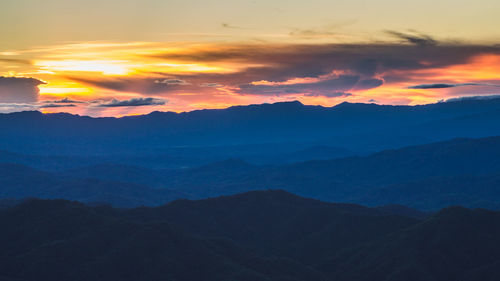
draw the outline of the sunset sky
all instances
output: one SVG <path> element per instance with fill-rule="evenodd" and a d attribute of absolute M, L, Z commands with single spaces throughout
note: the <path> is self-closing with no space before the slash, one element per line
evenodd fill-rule
<path fill-rule="evenodd" d="M 152 111 L 180 111 L 279 101 L 299 100 L 303 103 L 330 106 L 343 102 L 371 102 L 383 104 L 424 104 L 464 96 L 500 94 L 500 16 L 500 1 L 483 0 L 469 1 L 434 0 L 406 1 L 387 0 L 373 1 L 348 0 L 342 1 L 284 1 L 278 0 L 256 1 L 88 0 L 4 0 L 0 6 L 0 112 L 35 110 L 46 112 L 65 112 L 95 116 L 119 116 L 148 113 Z"/>

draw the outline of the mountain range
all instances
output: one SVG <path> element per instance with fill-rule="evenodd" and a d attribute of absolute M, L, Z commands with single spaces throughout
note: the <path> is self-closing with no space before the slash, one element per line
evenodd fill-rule
<path fill-rule="evenodd" d="M 110 204 L 118 207 L 157 206 L 180 198 L 199 199 L 239 193 L 254 190 L 281 189 L 303 196 L 330 202 L 346 202 L 374 206 L 399 204 L 423 210 L 437 210 L 451 205 L 500 209 L 498 185 L 500 180 L 500 131 L 500 98 L 484 99 L 463 99 L 418 106 L 395 106 L 343 103 L 333 107 L 309 106 L 294 102 L 231 107 L 219 110 L 205 110 L 181 113 L 155 112 L 147 115 L 116 118 L 96 118 L 66 114 L 43 114 L 39 112 L 23 112 L 0 115 L 1 136 L 0 141 L 0 198 L 17 200 L 32 197 L 51 199 L 61 198 L 89 203 Z"/>
<path fill-rule="evenodd" d="M 129 156 L 129 163 L 133 163 L 142 157 L 143 162 L 156 162 L 150 158 L 168 155 L 168 161 L 178 161 L 178 166 L 213 162 L 233 157 L 268 162 L 287 154 L 324 146 L 336 148 L 340 157 L 356 154 L 372 153 L 380 150 L 439 141 L 460 137 L 482 137 L 500 135 L 500 130 L 497 125 L 500 118 L 500 98 L 492 99 L 464 99 L 425 105 L 409 106 L 398 106 L 344 103 L 331 107 L 303 105 L 298 101 L 245 106 L 236 106 L 225 109 L 196 111 L 180 113 L 168 112 L 154 112 L 146 115 L 117 118 L 94 118 L 63 113 L 45 114 L 36 111 L 0 114 L 1 139 L 0 146 L 3 150 L 24 154 L 91 156 L 110 156 L 120 154 L 122 158 Z M 298 160 L 310 160 L 315 158 L 302 157 Z M 330 149 L 330 154 L 336 154 Z"/>
<path fill-rule="evenodd" d="M 199 199 L 239 193 L 253 190 L 282 189 L 303 196 L 331 202 L 347 202 L 373 206 L 399 204 L 423 210 L 435 210 L 454 205 L 500 209 L 500 147 L 500 136 L 476 139 L 458 139 L 379 152 L 370 155 L 276 165 L 254 165 L 239 159 L 231 159 L 191 168 L 167 169 L 157 169 L 117 164 L 97 164 L 55 172 L 43 171 L 19 164 L 0 164 L 0 193 L 2 198 L 18 199 L 32 197 L 50 199 L 61 198 L 90 203 L 108 203 L 119 207 L 156 206 L 179 198 Z"/>
<path fill-rule="evenodd" d="M 116 118 L 97 118 L 59 113 L 22 112 L 0 115 L 0 281 L 69 280 L 206 281 L 398 281 L 499 280 L 500 257 L 500 98 L 488 99 L 463 99 L 418 106 L 392 106 L 344 103 L 333 107 L 309 106 L 294 102 L 233 107 L 219 110 L 205 110 L 181 113 L 155 112 L 147 115 Z"/>

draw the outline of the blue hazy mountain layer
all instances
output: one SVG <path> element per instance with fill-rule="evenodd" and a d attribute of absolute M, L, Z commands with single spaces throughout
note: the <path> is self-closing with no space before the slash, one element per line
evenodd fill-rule
<path fill-rule="evenodd" d="M 349 202 L 372 206 L 398 204 L 425 210 L 434 210 L 454 205 L 500 209 L 500 136 L 476 139 L 459 139 L 384 151 L 365 156 L 350 157 L 327 160 L 317 160 L 281 165 L 255 165 L 235 158 L 191 168 L 165 169 L 154 169 L 138 166 L 108 163 L 69 168 L 63 171 L 42 171 L 17 164 L 0 164 L 0 198 L 20 199 L 28 197 L 51 198 L 62 198 L 87 202 L 105 202 L 120 206 L 157 205 L 179 198 L 197 199 L 232 194 L 254 190 L 281 189 L 300 195 L 332 202 Z"/>
<path fill-rule="evenodd" d="M 316 147 L 326 146 L 341 149 L 359 154 L 374 152 L 384 149 L 420 144 L 460 137 L 480 137 L 500 135 L 500 127 L 496 125 L 500 119 L 500 99 L 470 100 L 469 99 L 418 106 L 398 106 L 343 103 L 333 107 L 309 106 L 294 102 L 231 107 L 218 110 L 202 110 L 183 113 L 163 112 L 154 112 L 147 115 L 118 118 L 93 118 L 62 113 L 54 114 L 44 114 L 34 111 L 0 115 L 1 138 L 0 146 L 2 150 L 24 154 L 77 155 L 83 156 L 121 154 L 138 155 L 165 155 L 183 157 L 186 162 L 191 158 L 200 158 L 200 150 L 202 156 L 246 157 L 250 159 L 272 154 L 271 158 L 284 154 L 290 154 Z"/>

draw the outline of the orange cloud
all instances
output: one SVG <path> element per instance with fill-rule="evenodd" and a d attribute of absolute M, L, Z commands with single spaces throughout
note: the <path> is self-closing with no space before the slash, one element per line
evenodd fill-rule
<path fill-rule="evenodd" d="M 73 106 L 42 109 L 46 111 L 61 111 L 98 116 L 117 116 L 145 113 L 155 110 L 183 111 L 206 108 L 220 108 L 233 105 L 292 100 L 296 99 L 305 104 L 315 104 L 329 106 L 345 101 L 358 102 L 375 102 L 391 104 L 418 104 L 435 102 L 444 98 L 467 95 L 474 93 L 491 94 L 499 90 L 492 86 L 500 83 L 500 47 L 458 44 L 388 44 L 384 43 L 362 44 L 283 44 L 265 43 L 243 44 L 202 44 L 134 42 L 130 43 L 80 43 L 28 50 L 14 50 L 8 54 L 8 60 L 0 60 L 0 76 L 29 76 L 48 83 L 36 86 L 40 89 L 38 102 L 66 98 L 81 102 Z M 114 100 L 127 106 L 126 100 L 137 99 L 168 99 L 168 103 L 159 103 L 137 107 L 125 106 L 118 108 L 96 107 L 96 102 Z M 411 87 L 416 85 L 445 83 L 458 85 L 447 87 Z M 30 63 L 16 63 L 12 62 L 29 61 Z"/>

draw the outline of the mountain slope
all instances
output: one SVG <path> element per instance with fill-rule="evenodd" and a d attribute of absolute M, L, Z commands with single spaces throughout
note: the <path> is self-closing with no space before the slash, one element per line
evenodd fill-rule
<path fill-rule="evenodd" d="M 332 204 L 309 199 L 305 199 L 283 191 L 255 191 L 237 195 L 196 201 L 180 200 L 156 209 L 139 209 L 129 211 L 137 220 L 144 221 L 149 219 L 158 220 L 167 220 L 172 224 L 188 232 L 205 237 L 226 237 L 264 255 L 292 257 L 304 263 L 310 263 L 321 258 L 325 254 L 336 251 L 347 244 L 353 245 L 367 241 L 413 224 L 418 220 L 356 205 L 342 204 Z"/>
<path fill-rule="evenodd" d="M 173 229 L 165 222 L 156 222 L 142 223 L 108 215 L 104 211 L 65 201 L 35 201 L 27 202 L 13 208 L 0 211 L 0 222 L 4 227 L 0 235 L 0 277 L 9 280 L 135 280 L 171 280 L 175 281 L 206 280 L 324 280 L 313 270 L 289 260 L 283 259 L 266 259 L 247 254 L 229 241 L 199 238 Z"/>
<path fill-rule="evenodd" d="M 81 167 L 58 173 L 43 172 L 15 164 L 0 164 L 0 198 L 23 198 L 27 197 L 60 198 L 89 202 L 100 201 L 120 206 L 160 205 L 179 198 L 199 199 L 239 193 L 253 190 L 282 189 L 299 195 L 332 202 L 349 202 L 372 206 L 399 204 L 423 210 L 434 210 L 457 204 L 471 207 L 500 208 L 499 190 L 500 176 L 500 136 L 478 139 L 461 139 L 384 151 L 367 156 L 325 160 L 310 161 L 285 165 L 256 166 L 239 159 L 230 159 L 193 168 L 158 170 L 124 165 L 106 164 Z"/>
<path fill-rule="evenodd" d="M 39 171 L 25 166 L 13 164 L 0 164 L 0 198 L 19 199 L 34 197 L 48 199 L 61 199 L 77 200 L 88 203 L 103 203 L 121 207 L 131 207 L 145 205 L 160 205 L 176 199 L 186 197 L 181 192 L 165 189 L 159 190 L 155 190 L 148 187 L 132 183 L 109 181 L 88 178 L 68 179 L 52 173 Z"/>
<path fill-rule="evenodd" d="M 457 207 L 447 208 L 425 219 L 419 219 L 389 214 L 385 211 L 348 204 L 332 204 L 303 198 L 281 191 L 261 191 L 198 201 L 180 200 L 161 207 L 126 210 L 107 207 L 89 207 L 79 203 L 60 200 L 29 200 L 13 207 L 0 208 L 0 280 L 30 281 L 35 280 L 167 280 L 178 281 L 201 280 L 281 280 L 293 280 L 387 281 L 391 280 L 437 281 L 460 280 L 468 281 L 495 280 L 500 274 L 500 213 L 481 209 L 473 210 Z"/>
<path fill-rule="evenodd" d="M 453 280 L 484 280 L 483 275 L 492 280 L 500 275 L 499 267 L 492 267 L 500 262 L 500 217 L 499 213 L 483 210 L 470 210 L 458 207 L 453 207 L 444 210 L 426 220 L 407 229 L 396 232 L 384 238 L 355 249 L 346 251 L 323 265 L 323 269 L 343 280 L 434 280 L 438 281 Z"/>
<path fill-rule="evenodd" d="M 385 151 L 364 157 L 354 157 L 330 160 L 312 161 L 281 166 L 263 167 L 238 174 L 228 173 L 219 173 L 215 170 L 199 178 L 196 170 L 192 169 L 173 174 L 165 184 L 171 188 L 202 197 L 232 194 L 244 191 L 269 188 L 286 190 L 299 195 L 335 202 L 351 202 L 370 205 L 407 204 L 425 209 L 435 209 L 459 203 L 474 206 L 474 202 L 486 202 L 490 206 L 498 205 L 498 193 L 493 175 L 500 173 L 500 136 L 478 139 L 457 139 L 449 141 Z M 479 182 L 486 183 L 488 178 L 492 179 L 478 193 L 475 189 L 479 184 L 467 186 L 460 182 L 460 178 L 465 176 L 485 178 Z M 440 181 L 445 185 L 440 189 L 448 192 L 440 193 L 427 186 L 438 178 L 448 178 L 448 181 Z M 461 198 L 458 202 L 452 194 L 460 194 Z M 420 199 L 416 201 L 411 199 L 417 194 Z"/>

